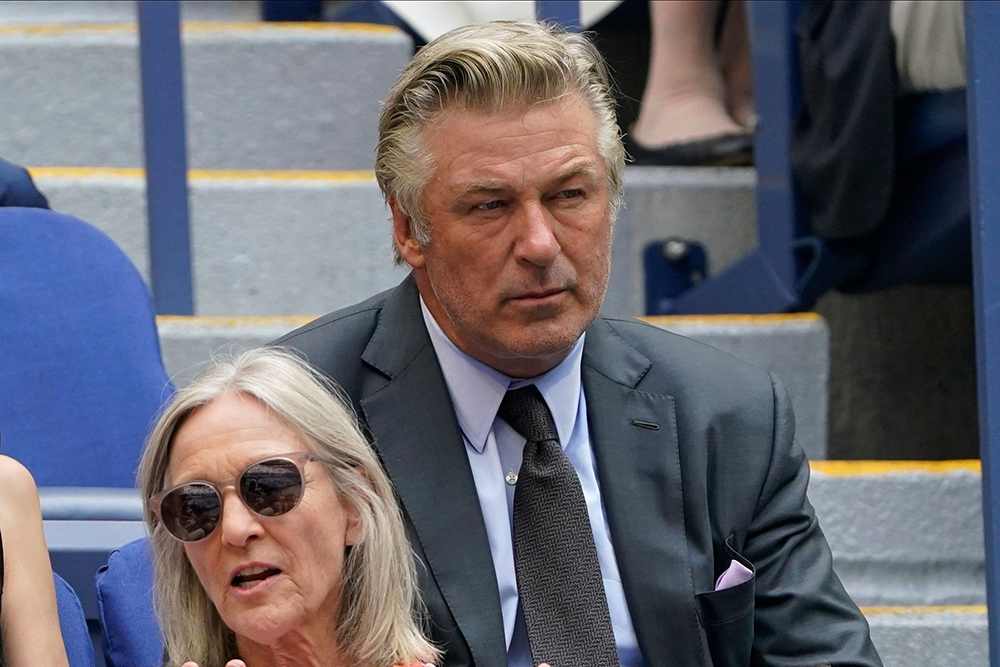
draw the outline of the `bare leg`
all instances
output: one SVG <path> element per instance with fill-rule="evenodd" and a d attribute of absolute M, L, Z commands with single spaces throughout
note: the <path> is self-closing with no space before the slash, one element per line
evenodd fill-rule
<path fill-rule="evenodd" d="M 732 119 L 726 109 L 724 83 L 713 43 L 713 31 L 719 7 L 718 0 L 651 1 L 651 50 L 649 74 L 638 117 L 632 132 L 633 138 L 642 145 L 652 147 L 744 131 L 742 127 Z"/>
<path fill-rule="evenodd" d="M 731 118 L 742 126 L 749 128 L 753 124 L 754 116 L 752 77 L 749 36 L 745 3 L 741 0 L 732 0 L 727 11 L 720 42 L 719 56 L 726 94 L 726 106 Z"/>

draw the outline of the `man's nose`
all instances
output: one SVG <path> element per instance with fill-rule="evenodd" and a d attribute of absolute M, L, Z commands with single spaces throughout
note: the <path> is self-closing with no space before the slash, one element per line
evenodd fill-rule
<path fill-rule="evenodd" d="M 234 489 L 229 488 L 224 493 L 222 512 L 219 529 L 223 543 L 231 546 L 242 547 L 253 539 L 261 536 L 263 532 L 263 527 L 259 516 L 252 512 L 242 501 Z"/>
<path fill-rule="evenodd" d="M 517 249 L 520 257 L 537 266 L 549 266 L 555 261 L 561 251 L 561 247 L 555 235 L 554 230 L 555 219 L 541 202 L 528 202 L 523 205 L 520 212 L 518 230 L 519 235 Z"/>

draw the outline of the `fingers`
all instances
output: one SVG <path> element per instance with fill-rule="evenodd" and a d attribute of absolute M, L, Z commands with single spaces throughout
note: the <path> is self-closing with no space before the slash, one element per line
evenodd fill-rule
<path fill-rule="evenodd" d="M 188 662 L 183 663 L 182 667 L 199 667 L 196 662 L 190 661 Z"/>
<path fill-rule="evenodd" d="M 226 667 L 246 667 L 246 663 L 238 659 L 234 659 L 227 662 Z"/>

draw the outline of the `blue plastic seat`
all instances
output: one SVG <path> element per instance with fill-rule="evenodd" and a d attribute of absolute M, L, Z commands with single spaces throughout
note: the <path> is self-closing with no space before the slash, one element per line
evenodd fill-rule
<path fill-rule="evenodd" d="M 91 641 L 84 613 L 80 601 L 73 588 L 57 574 L 53 574 L 59 618 L 61 632 L 70 667 L 94 667 L 95 663 L 94 647 Z"/>
<path fill-rule="evenodd" d="M 112 553 L 107 564 L 100 569 L 95 578 L 99 616 L 102 630 L 102 646 L 107 667 L 159 667 L 163 662 L 163 641 L 153 607 L 152 589 L 153 585 L 152 556 L 148 540 L 144 538 L 129 543 Z"/>
<path fill-rule="evenodd" d="M 173 391 L 162 364 L 150 293 L 135 267 L 118 247 L 98 229 L 70 216 L 40 209 L 0 207 L 0 428 L 4 453 L 22 462 L 32 472 L 39 486 L 133 487 L 143 441 L 161 404 Z"/>

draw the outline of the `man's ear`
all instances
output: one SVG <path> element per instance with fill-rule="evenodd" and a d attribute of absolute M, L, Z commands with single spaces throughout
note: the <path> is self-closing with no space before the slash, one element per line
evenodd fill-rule
<path fill-rule="evenodd" d="M 405 262 L 415 269 L 421 269 L 424 265 L 423 248 L 413 236 L 410 217 L 405 214 L 398 205 L 394 198 L 390 197 L 388 203 L 392 215 L 395 247 Z"/>

